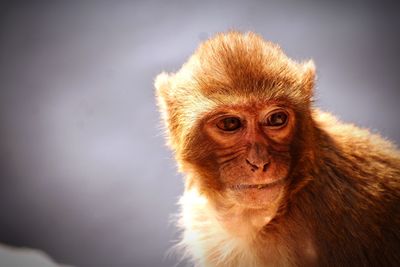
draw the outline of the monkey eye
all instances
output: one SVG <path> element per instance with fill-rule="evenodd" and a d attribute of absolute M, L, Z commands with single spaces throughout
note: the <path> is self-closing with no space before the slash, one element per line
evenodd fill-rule
<path fill-rule="evenodd" d="M 268 116 L 265 126 L 269 127 L 273 127 L 276 128 L 285 126 L 288 120 L 288 116 L 286 112 L 282 111 L 278 111 Z"/>
<path fill-rule="evenodd" d="M 217 127 L 222 130 L 225 131 L 234 131 L 238 129 L 242 126 L 242 124 L 239 118 L 235 117 L 228 117 L 221 120 L 217 123 Z"/>

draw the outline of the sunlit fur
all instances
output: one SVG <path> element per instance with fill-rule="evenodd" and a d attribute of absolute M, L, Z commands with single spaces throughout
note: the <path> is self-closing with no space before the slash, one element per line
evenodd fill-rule
<path fill-rule="evenodd" d="M 167 133 L 168 143 L 176 156 L 180 171 L 185 173 L 185 191 L 180 200 L 181 210 L 179 225 L 182 229 L 182 240 L 176 247 L 197 266 L 240 267 L 279 266 L 400 266 L 400 154 L 392 144 L 377 135 L 353 125 L 340 122 L 331 115 L 318 110 L 313 106 L 312 99 L 315 76 L 315 68 L 313 62 L 298 63 L 288 58 L 277 45 L 264 41 L 258 34 L 231 32 L 219 34 L 202 44 L 176 74 L 161 73 L 156 79 L 157 99 Z M 257 105 L 276 102 L 283 103 L 293 110 L 296 121 L 291 148 L 290 174 L 284 192 L 277 203 L 260 208 L 249 208 L 237 204 L 224 190 L 218 173 L 219 169 L 215 145 L 204 132 L 205 118 L 216 110 L 227 107 Z M 208 164 L 216 161 L 215 166 Z"/>

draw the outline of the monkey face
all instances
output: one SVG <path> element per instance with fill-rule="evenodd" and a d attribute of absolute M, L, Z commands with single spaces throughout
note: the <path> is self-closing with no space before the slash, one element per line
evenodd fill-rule
<path fill-rule="evenodd" d="M 208 115 L 205 121 L 204 128 L 207 139 L 213 143 L 212 156 L 216 170 L 223 193 L 239 205 L 255 207 L 261 207 L 278 202 L 283 195 L 285 186 L 288 182 L 288 176 L 292 160 L 290 149 L 294 130 L 295 120 L 294 112 L 290 108 L 278 103 L 256 104 L 251 105 L 223 107 Z"/>
<path fill-rule="evenodd" d="M 174 150 L 180 171 L 188 174 L 185 184 L 188 188 L 195 186 L 209 197 L 219 202 L 219 196 L 223 197 L 223 201 L 229 198 L 242 205 L 249 206 L 260 206 L 279 201 L 284 194 L 287 188 L 302 186 L 303 171 L 313 154 L 310 144 L 305 144 L 311 139 L 303 134 L 309 133 L 306 128 L 311 127 L 309 109 L 311 102 L 315 73 L 315 68 L 312 61 L 299 64 L 288 58 L 279 47 L 267 42 L 253 34 L 239 35 L 235 33 L 229 35 L 222 35 L 203 44 L 176 74 L 161 73 L 156 80 L 158 102 L 167 129 L 169 146 Z M 293 169 L 294 174 L 289 182 L 289 174 Z"/>

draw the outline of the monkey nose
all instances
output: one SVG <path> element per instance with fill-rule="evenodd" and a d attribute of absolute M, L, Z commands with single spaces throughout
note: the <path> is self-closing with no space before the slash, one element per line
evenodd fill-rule
<path fill-rule="evenodd" d="M 266 161 L 251 161 L 248 159 L 246 159 L 246 163 L 250 166 L 252 171 L 254 172 L 260 169 L 261 170 L 264 172 L 267 170 L 269 163 L 269 161 L 265 162 Z"/>

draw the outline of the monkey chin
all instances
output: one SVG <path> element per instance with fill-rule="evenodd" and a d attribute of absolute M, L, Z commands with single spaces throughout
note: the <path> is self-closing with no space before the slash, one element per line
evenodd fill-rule
<path fill-rule="evenodd" d="M 243 207 L 256 209 L 269 208 L 277 205 L 283 196 L 287 179 L 285 178 L 281 178 L 274 181 L 266 183 L 250 184 L 243 183 L 230 186 L 228 190 L 229 191 L 229 195 L 234 201 L 234 202 Z"/>

